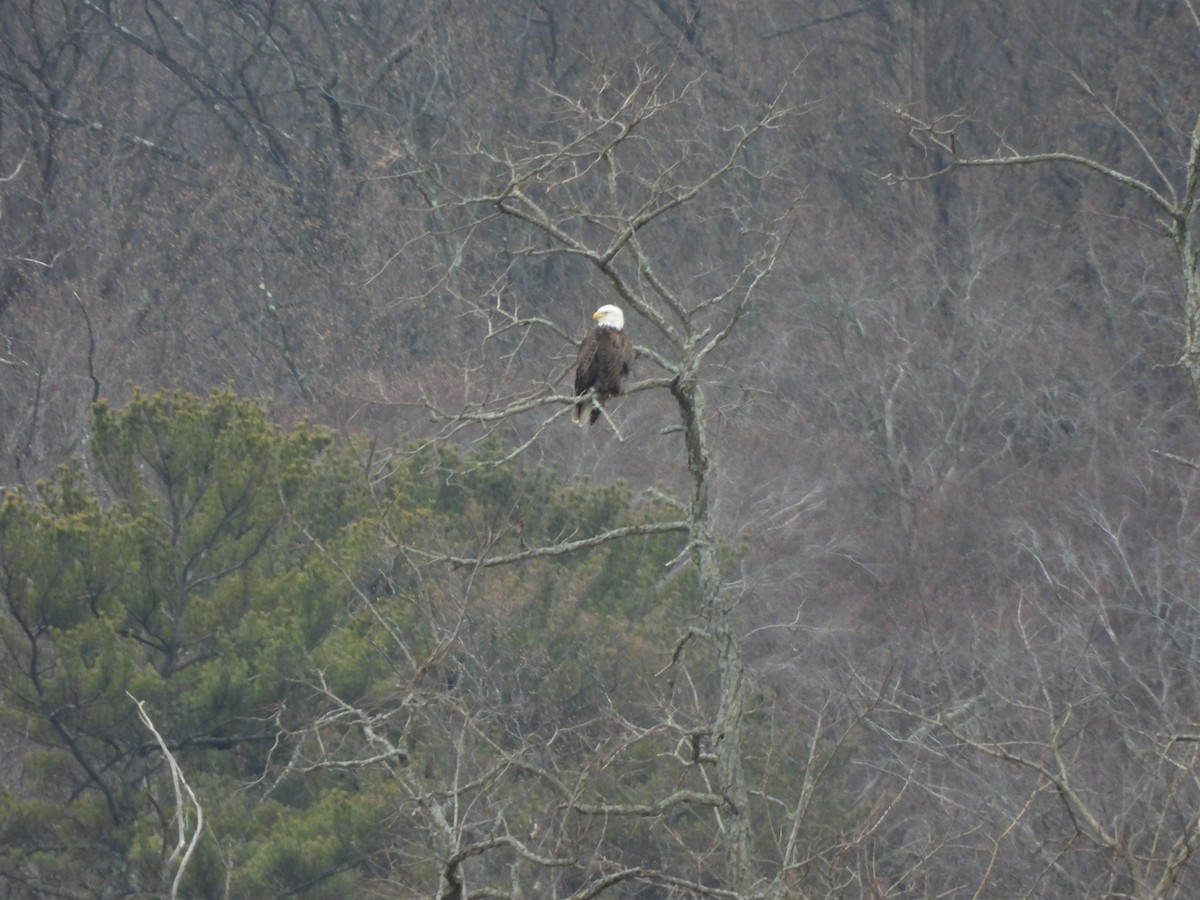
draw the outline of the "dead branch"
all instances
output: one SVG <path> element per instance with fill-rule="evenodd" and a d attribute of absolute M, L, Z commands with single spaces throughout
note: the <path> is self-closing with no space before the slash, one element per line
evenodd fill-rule
<path fill-rule="evenodd" d="M 135 704 L 141 721 L 154 737 L 169 767 L 176 802 L 175 819 L 177 834 L 176 844 L 165 864 L 165 871 L 178 863 L 168 896 L 173 899 L 177 897 L 181 882 L 204 828 L 203 810 L 185 777 L 177 761 L 146 711 L 144 701 L 140 701 L 126 690 L 127 695 Z M 185 796 L 195 810 L 196 818 L 194 830 L 189 838 L 187 832 L 188 820 Z"/>
<path fill-rule="evenodd" d="M 689 531 L 690 525 L 685 521 L 662 522 L 635 524 L 618 528 L 584 539 L 539 547 L 519 552 L 489 557 L 474 558 L 449 556 L 431 557 L 431 561 L 448 563 L 455 567 L 488 567 L 506 565 L 530 559 L 557 556 L 602 545 L 615 540 L 631 536 Z"/>

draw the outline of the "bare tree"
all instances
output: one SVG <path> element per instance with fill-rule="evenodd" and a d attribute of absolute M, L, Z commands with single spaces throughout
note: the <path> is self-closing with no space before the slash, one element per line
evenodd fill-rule
<path fill-rule="evenodd" d="M 924 667 L 914 657 L 884 705 L 897 715 L 881 715 L 872 723 L 885 732 L 897 755 L 885 767 L 912 796 L 936 798 L 936 803 L 905 808 L 906 854 L 915 866 L 895 879 L 926 884 L 931 892 L 957 886 L 975 895 L 1033 896 L 1062 893 L 1153 898 L 1188 896 L 1195 891 L 1194 850 L 1200 811 L 1200 780 L 1193 714 L 1197 687 L 1190 660 L 1195 649 L 1196 617 L 1190 568 L 1155 550 L 1145 551 L 1129 523 L 1116 520 L 1099 500 L 1074 510 L 1076 532 L 1049 539 L 1025 524 L 1013 532 L 1029 576 L 999 610 L 927 636 Z M 944 843 L 952 829 L 972 837 L 956 847 Z M 935 811 L 953 826 L 926 818 Z"/>
<path fill-rule="evenodd" d="M 944 165 L 935 171 L 916 174 L 890 174 L 885 179 L 893 184 L 940 180 L 962 169 L 1061 165 L 1098 175 L 1118 188 L 1136 195 L 1148 204 L 1155 224 L 1170 241 L 1178 263 L 1183 292 L 1182 313 L 1183 329 L 1182 346 L 1173 364 L 1183 369 L 1189 381 L 1194 399 L 1200 404 L 1200 273 L 1197 240 L 1193 229 L 1200 204 L 1200 113 L 1193 113 L 1192 127 L 1175 131 L 1164 112 L 1158 121 L 1138 121 L 1119 89 L 1107 90 L 1094 83 L 1080 68 L 1071 66 L 1068 71 L 1077 91 L 1099 115 L 1104 116 L 1130 150 L 1128 159 L 1109 160 L 1102 156 L 1056 148 L 1034 151 L 1014 147 L 1001 128 L 992 152 L 973 153 L 971 139 L 964 135 L 971 117 L 957 110 L 932 117 L 916 115 L 901 104 L 894 111 L 908 127 L 911 137 Z M 1164 142 L 1154 132 L 1162 132 L 1177 139 L 1173 158 L 1164 158 Z M 1189 1 L 1190 25 L 1200 35 L 1200 15 Z"/>
<path fill-rule="evenodd" d="M 896 756 L 886 767 L 916 802 L 893 831 L 892 884 L 898 889 L 1029 896 L 1062 893 L 1150 898 L 1193 894 L 1197 759 L 1191 748 L 1194 688 L 1185 659 L 1193 652 L 1194 614 L 1185 573 L 1189 558 L 1191 475 L 1167 472 L 1153 457 L 1163 433 L 1147 428 L 1124 459 L 1114 446 L 1138 431 L 1106 403 L 1084 421 L 1061 418 L 1055 384 L 1044 384 L 1039 404 L 1048 426 L 1044 442 L 1068 444 L 1078 430 L 1103 436 L 1072 473 L 1105 472 L 1106 496 L 1079 483 L 1073 499 L 1052 512 L 1013 514 L 1000 543 L 1012 549 L 985 608 L 961 608 L 954 623 L 930 622 L 927 636 L 902 650 L 910 668 L 889 700 L 899 719 L 874 719 Z M 1200 171 L 1200 124 L 1193 90 L 1170 91 L 1158 70 L 1137 81 L 1085 67 L 1086 53 L 1058 49 L 1054 67 L 1086 109 L 1101 113 L 1076 129 L 1045 127 L 1038 138 L 1045 150 L 1028 150 L 1028 123 L 953 111 L 916 113 L 911 105 L 893 107 L 929 167 L 886 176 L 888 184 L 965 183 L 967 170 L 1055 169 L 1087 177 L 1075 182 L 1113 202 L 1122 223 L 1146 223 L 1168 239 L 1179 268 L 1169 314 L 1183 334 L 1167 363 L 1184 371 L 1194 402 L 1200 402 L 1200 294 L 1195 227 Z M 1129 43 L 1111 57 L 1129 66 L 1138 42 L 1153 40 L 1146 20 L 1107 19 L 1101 43 L 1129 37 Z M 1006 452 L 1027 459 L 1027 429 L 1016 407 L 1000 421 Z M 1143 299 L 1137 290 L 1123 294 L 1099 278 L 1094 321 L 1114 314 L 1105 304 L 1111 294 L 1133 306 Z M 1099 397 L 1130 389 L 1131 375 L 1149 368 L 1132 366 Z M 1188 3 L 1180 24 L 1196 33 L 1200 19 Z M 1065 345 L 1076 332 L 1069 320 L 1055 326 Z M 1154 348 L 1119 348 L 1128 358 L 1154 355 Z M 971 837 L 955 847 L 945 841 L 951 828 Z M 1113 327 L 1107 339 L 1123 341 L 1130 332 Z M 1144 399 L 1151 387 L 1143 377 L 1135 386 Z M 1020 346 L 1007 337 L 1008 353 Z"/>
<path fill-rule="evenodd" d="M 516 222 L 525 236 L 508 269 L 551 255 L 586 264 L 615 299 L 633 313 L 626 325 L 638 344 L 639 374 L 624 404 L 609 409 L 586 439 L 599 440 L 610 429 L 620 443 L 634 439 L 625 434 L 624 415 L 648 391 L 668 391 L 678 418 L 660 430 L 681 435 L 686 468 L 686 496 L 674 501 L 682 521 L 663 525 L 687 530 L 686 557 L 696 569 L 696 623 L 683 630 L 663 673 L 682 663 L 692 641 L 706 644 L 716 667 L 716 707 L 706 725 L 690 726 L 691 767 L 714 770 L 706 790 L 683 790 L 631 804 L 611 801 L 581 802 L 565 785 L 557 787 L 576 814 L 592 817 L 662 817 L 678 807 L 704 807 L 719 825 L 723 854 L 719 883 L 694 883 L 690 889 L 719 896 L 747 896 L 760 875 L 752 857 L 753 824 L 745 754 L 746 674 L 736 614 L 737 596 L 723 589 L 719 530 L 713 518 L 711 495 L 717 472 L 707 392 L 711 358 L 742 321 L 776 265 L 790 229 L 791 202 L 785 193 L 763 202 L 774 189 L 771 171 L 756 164 L 757 151 L 797 111 L 785 88 L 758 101 L 750 118 L 716 126 L 705 116 L 706 89 L 701 79 L 687 80 L 674 71 L 641 66 L 625 81 L 613 77 L 578 95 L 551 94 L 546 101 L 560 127 L 559 135 L 523 147 L 515 141 L 492 153 L 484 146 L 470 168 L 486 173 L 475 192 L 438 178 L 438 209 L 472 233 Z M 492 429 L 525 419 L 523 438 L 507 460 L 563 424 L 573 398 L 557 389 L 566 367 L 543 373 L 541 385 L 509 397 L 465 397 L 463 409 L 449 412 L 437 398 L 450 435 L 471 428 Z M 517 351 L 572 338 L 560 312 L 577 307 L 541 304 L 538 312 L 525 313 L 528 300 L 503 289 L 503 280 L 480 300 L 460 292 L 458 302 L 487 326 L 483 344 L 512 365 Z M 722 255 L 700 259 L 692 271 L 667 270 L 660 260 L 663 248 L 701 237 Z M 455 559 L 459 566 L 507 564 L 574 549 L 578 541 L 493 558 Z M 666 873 L 637 868 L 607 873 L 603 879 L 634 877 L 671 883 Z M 585 539 L 593 544 L 624 537 L 620 529 Z M 573 896 L 595 896 L 607 882 L 601 879 Z M 460 848 L 447 864 L 475 854 Z M 453 895 L 448 875 L 441 896 Z M 644 374 L 648 365 L 662 374 Z"/>

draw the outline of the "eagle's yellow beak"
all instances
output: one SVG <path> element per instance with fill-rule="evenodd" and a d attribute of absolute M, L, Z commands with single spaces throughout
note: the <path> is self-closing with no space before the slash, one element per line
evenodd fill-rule
<path fill-rule="evenodd" d="M 596 311 L 593 315 L 593 320 L 598 320 L 601 316 L 601 315 L 600 311 Z"/>

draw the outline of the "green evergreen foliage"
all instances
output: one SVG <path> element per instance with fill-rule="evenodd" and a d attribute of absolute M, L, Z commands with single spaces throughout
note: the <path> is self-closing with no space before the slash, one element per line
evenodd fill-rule
<path fill-rule="evenodd" d="M 588 765 L 608 736 L 611 710 L 645 697 L 676 631 L 693 578 L 667 568 L 686 540 L 681 532 L 635 536 L 583 550 L 531 556 L 511 565 L 480 565 L 484 557 L 553 548 L 612 528 L 674 518 L 655 503 L 638 504 L 623 485 L 564 485 L 544 470 L 491 464 L 499 448 L 487 444 L 470 453 L 429 448 L 396 455 L 385 472 L 367 473 L 360 450 L 311 425 L 276 428 L 258 404 L 223 391 L 206 398 L 173 391 L 137 396 L 123 409 L 96 404 L 89 468 L 70 469 L 32 494 L 9 492 L 0 503 L 0 724 L 22 749 L 0 781 L 0 878 L 29 890 L 85 891 L 97 896 L 161 895 L 173 877 L 176 800 L 160 748 L 140 721 L 132 697 L 142 700 L 205 812 L 205 830 L 182 886 L 184 896 L 347 896 L 390 881 L 397 866 L 427 884 L 436 882 L 438 834 L 418 814 L 430 801 L 423 793 L 478 779 L 478 811 L 502 810 L 505 822 L 534 824 L 561 812 L 561 800 L 545 783 L 508 771 L 504 755 L 554 743 L 559 765 Z M 618 797 L 670 783 L 655 758 L 670 747 L 648 741 L 623 785 L 601 770 L 589 775 L 598 790 L 615 784 Z"/>
<path fill-rule="evenodd" d="M 0 661 L 3 725 L 28 738 L 15 789 L 3 795 L 5 872 L 34 881 L 47 876 L 43 865 L 30 875 L 26 852 L 50 856 L 79 879 L 85 871 L 112 884 L 156 882 L 160 861 L 141 870 L 123 862 L 137 835 L 156 834 L 172 800 L 164 788 L 160 756 L 136 715 L 131 696 L 144 701 L 185 770 L 224 774 L 223 792 L 259 771 L 289 702 L 303 707 L 302 681 L 320 666 L 323 644 L 342 619 L 348 590 L 344 574 L 358 569 L 363 543 L 347 526 L 370 508 L 369 493 L 327 431 L 302 425 L 287 433 L 270 425 L 259 405 L 223 392 L 204 399 L 179 392 L 137 396 L 122 411 L 96 404 L 91 458 L 102 480 L 93 491 L 79 471 L 65 472 L 33 497 L 11 492 L 0 507 L 0 551 L 3 657 Z M 40 830 L 79 835 L 76 843 L 42 842 L 34 837 Z"/>

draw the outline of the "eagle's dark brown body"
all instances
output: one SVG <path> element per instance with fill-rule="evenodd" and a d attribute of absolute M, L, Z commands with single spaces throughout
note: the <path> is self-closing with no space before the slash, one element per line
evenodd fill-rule
<path fill-rule="evenodd" d="M 592 390 L 595 400 L 602 404 L 621 393 L 630 370 L 633 354 L 632 344 L 623 331 L 623 317 L 616 307 L 601 307 L 593 317 L 600 323 L 589 331 L 580 345 L 574 383 L 574 393 L 580 397 Z M 574 406 L 572 419 L 582 426 L 585 412 L 590 406 L 589 424 L 595 423 L 601 414 L 590 397 Z M 615 315 L 607 311 L 615 309 Z M 615 326 L 606 322 L 616 322 Z"/>

